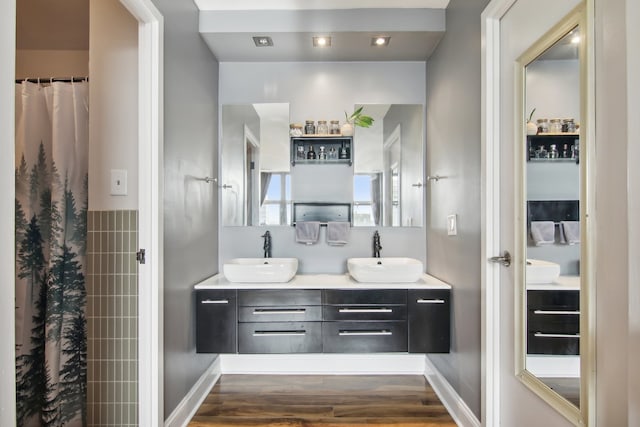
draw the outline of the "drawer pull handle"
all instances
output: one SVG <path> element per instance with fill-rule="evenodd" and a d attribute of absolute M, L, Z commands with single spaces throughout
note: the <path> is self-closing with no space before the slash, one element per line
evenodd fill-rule
<path fill-rule="evenodd" d="M 257 337 L 259 336 L 263 337 L 276 336 L 302 336 L 306 335 L 306 331 L 304 330 L 293 330 L 291 331 L 254 331 L 253 336 Z"/>
<path fill-rule="evenodd" d="M 579 315 L 581 311 L 566 311 L 558 310 L 560 311 L 548 310 L 536 310 L 535 309 L 534 314 L 541 315 Z"/>
<path fill-rule="evenodd" d="M 417 302 L 419 304 L 444 304 L 445 302 L 445 300 L 441 299 L 417 299 L 416 303 Z"/>
<path fill-rule="evenodd" d="M 202 300 L 201 303 L 204 304 L 228 304 L 229 302 L 229 300 L 212 300 L 206 299 L 208 300 Z"/>
<path fill-rule="evenodd" d="M 253 312 L 254 315 L 274 315 L 295 314 L 305 314 L 307 309 L 255 309 Z"/>
<path fill-rule="evenodd" d="M 580 338 L 580 334 L 561 334 L 545 333 L 537 332 L 533 334 L 535 337 L 546 338 Z"/>
<path fill-rule="evenodd" d="M 388 330 L 373 330 L 369 331 L 365 330 L 340 330 L 338 335 L 341 336 L 392 336 L 392 331 Z"/>
<path fill-rule="evenodd" d="M 392 313 L 393 311 L 392 309 L 388 308 L 340 308 L 338 313 Z"/>

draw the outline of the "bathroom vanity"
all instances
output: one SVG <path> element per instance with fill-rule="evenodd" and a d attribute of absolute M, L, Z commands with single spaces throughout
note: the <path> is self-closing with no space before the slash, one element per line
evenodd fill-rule
<path fill-rule="evenodd" d="M 543 284 L 527 284 L 527 355 L 579 355 L 579 341 L 580 333 L 579 328 L 580 302 L 580 278 L 576 276 L 560 276 L 553 283 Z"/>
<path fill-rule="evenodd" d="M 451 286 L 425 274 L 416 283 L 358 283 L 348 275 L 303 274 L 286 283 L 231 283 L 220 274 L 195 285 L 197 322 L 196 345 L 199 353 L 273 354 L 278 353 L 359 353 L 393 352 L 416 353 L 448 353 L 450 349 Z"/>

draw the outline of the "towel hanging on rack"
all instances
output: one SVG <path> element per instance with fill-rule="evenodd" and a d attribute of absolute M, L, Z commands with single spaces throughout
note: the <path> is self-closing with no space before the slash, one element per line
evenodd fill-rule
<path fill-rule="evenodd" d="M 552 221 L 531 221 L 531 237 L 533 241 L 536 246 L 550 245 L 555 243 L 555 223 Z"/>
<path fill-rule="evenodd" d="M 318 241 L 320 228 L 321 223 L 317 221 L 298 221 L 295 226 L 296 242 L 305 244 L 310 245 L 315 243 Z"/>
<path fill-rule="evenodd" d="M 560 226 L 560 242 L 569 245 L 574 245 L 580 243 L 580 221 L 561 221 Z"/>

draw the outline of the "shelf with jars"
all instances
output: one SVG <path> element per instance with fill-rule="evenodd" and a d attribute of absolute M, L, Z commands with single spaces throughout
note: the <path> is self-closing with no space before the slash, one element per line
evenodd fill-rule
<path fill-rule="evenodd" d="M 527 135 L 527 161 L 536 162 L 572 162 L 579 163 L 579 133 L 557 132 L 559 133 L 539 133 L 536 135 Z"/>
<path fill-rule="evenodd" d="M 346 164 L 351 166 L 353 162 L 353 137 L 349 136 L 333 135 L 306 135 L 299 137 L 290 137 L 291 153 L 291 162 L 292 166 L 299 164 Z"/>

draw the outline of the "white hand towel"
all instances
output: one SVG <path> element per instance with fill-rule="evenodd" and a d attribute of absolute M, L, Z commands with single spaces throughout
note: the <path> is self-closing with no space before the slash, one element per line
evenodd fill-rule
<path fill-rule="evenodd" d="M 531 236 L 535 245 L 538 246 L 554 244 L 555 242 L 555 225 L 553 221 L 531 221 Z"/>
<path fill-rule="evenodd" d="M 343 246 L 347 244 L 349 236 L 350 226 L 349 222 L 327 222 L 326 241 L 328 245 L 335 246 Z"/>
<path fill-rule="evenodd" d="M 561 221 L 560 226 L 560 238 L 561 242 L 569 245 L 580 244 L 580 221 Z"/>
<path fill-rule="evenodd" d="M 318 241 L 320 228 L 320 222 L 310 221 L 307 222 L 303 221 L 298 221 L 295 226 L 296 230 L 296 242 L 305 244 L 310 245 L 315 243 Z"/>

